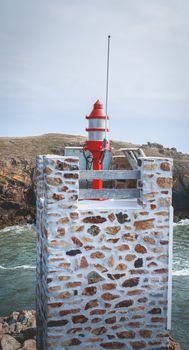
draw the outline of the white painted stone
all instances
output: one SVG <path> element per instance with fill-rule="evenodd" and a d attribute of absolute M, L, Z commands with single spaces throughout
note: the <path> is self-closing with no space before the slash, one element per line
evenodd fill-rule
<path fill-rule="evenodd" d="M 160 302 L 167 302 L 167 294 L 168 260 L 170 252 L 170 244 L 161 244 L 161 241 L 169 240 L 170 223 L 170 207 L 159 207 L 159 197 L 168 198 L 171 193 L 171 189 L 166 189 L 167 193 L 162 194 L 163 189 L 159 187 L 156 180 L 159 176 L 166 177 L 172 177 L 171 171 L 162 171 L 159 164 L 166 160 L 157 158 L 142 158 L 141 172 L 143 187 L 141 191 L 141 204 L 134 200 L 84 201 L 78 201 L 77 197 L 69 198 L 76 193 L 68 193 L 75 190 L 78 195 L 78 179 L 68 178 L 73 174 L 78 174 L 78 171 L 57 171 L 56 164 L 60 161 L 72 165 L 67 159 L 74 157 L 46 156 L 43 159 L 43 168 L 49 166 L 53 173 L 42 176 L 44 182 L 41 188 L 45 188 L 43 211 L 38 206 L 38 235 L 39 245 L 38 254 L 42 253 L 37 259 L 37 283 L 38 287 L 37 316 L 42 325 L 42 330 L 37 339 L 39 350 L 41 342 L 49 350 L 61 349 L 64 343 L 69 345 L 69 341 L 81 341 L 81 343 L 65 346 L 71 349 L 76 345 L 82 350 L 89 348 L 100 348 L 100 343 L 109 341 L 106 336 L 106 332 L 99 335 L 93 335 L 92 330 L 102 327 L 107 328 L 107 332 L 115 336 L 114 341 L 128 344 L 128 340 L 118 338 L 116 334 L 127 329 L 135 332 L 135 339 L 143 340 L 139 333 L 140 329 L 152 329 L 152 336 L 146 342 L 156 339 L 158 332 L 167 331 L 167 311 Z M 97 283 L 88 283 L 87 275 L 95 270 L 103 279 Z M 47 179 L 57 177 L 62 178 L 62 183 L 55 186 L 49 184 Z M 88 344 L 86 340 L 92 335 L 103 339 L 95 344 Z M 113 324 L 105 323 L 106 319 L 115 316 L 118 329 L 112 329 Z M 69 333 L 70 328 L 81 328 L 82 337 Z M 93 225 L 97 226 L 100 232 L 95 235 L 90 234 L 89 229 Z M 155 169 L 144 170 L 144 162 L 155 165 Z M 80 266 L 82 256 L 86 259 L 88 265 L 84 268 Z M 84 295 L 85 288 L 93 288 L 95 293 Z M 81 323 L 74 323 L 74 316 L 83 316 Z M 143 322 L 141 328 L 133 327 L 131 322 Z M 87 303 L 96 300 L 98 305 L 91 307 L 86 307 Z M 132 305 L 122 307 L 127 299 L 134 301 Z M 155 244 L 144 240 L 145 236 L 155 239 Z M 114 263 L 109 265 L 108 261 L 113 254 Z M 66 185 L 69 189 L 65 192 L 61 192 L 61 188 Z M 145 195 L 152 192 L 156 193 L 147 199 Z M 65 198 L 60 200 L 57 199 L 59 194 L 63 194 Z M 57 235 L 58 228 L 62 229 L 62 236 Z M 93 323 L 93 318 L 100 318 L 100 322 Z M 162 341 L 161 346 L 166 346 L 167 338 Z M 71 219 L 70 212 L 79 214 Z M 98 314 L 98 310 L 104 310 L 104 315 Z M 128 286 L 124 288 L 124 282 L 129 280 Z M 104 289 L 112 285 L 117 287 L 112 289 Z M 151 204 L 156 205 L 155 209 L 151 210 Z M 135 314 L 143 318 L 134 319 Z M 151 346 L 147 344 L 146 349 L 151 350 Z M 148 178 L 144 175 L 154 175 Z M 40 203 L 39 197 L 40 193 L 36 203 Z M 105 308 L 105 303 L 111 304 Z M 50 336 L 56 336 L 52 341 Z M 63 177 L 67 173 L 68 179 Z M 160 307 L 161 314 L 157 313 Z M 125 317 L 125 322 L 120 320 Z M 139 265 L 142 258 L 142 266 Z M 62 219 L 61 224 L 57 221 Z M 158 321 L 153 323 L 152 319 Z"/>

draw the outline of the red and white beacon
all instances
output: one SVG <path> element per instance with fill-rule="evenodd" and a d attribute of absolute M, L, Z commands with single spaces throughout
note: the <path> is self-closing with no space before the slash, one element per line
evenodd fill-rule
<path fill-rule="evenodd" d="M 89 116 L 85 116 L 88 121 L 88 128 L 85 129 L 88 133 L 88 137 L 83 151 L 88 151 L 92 154 L 92 158 L 93 170 L 103 170 L 103 160 L 106 152 L 111 152 L 110 143 L 108 136 L 109 130 L 108 125 L 109 117 L 105 113 L 103 109 L 103 105 L 101 101 L 97 100 L 94 105 L 92 111 Z M 93 180 L 92 185 L 92 189 L 102 189 L 103 185 L 103 181 L 100 179 L 96 180 Z"/>

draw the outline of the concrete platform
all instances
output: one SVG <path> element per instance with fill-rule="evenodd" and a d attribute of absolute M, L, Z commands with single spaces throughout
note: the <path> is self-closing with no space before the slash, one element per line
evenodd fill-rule
<path fill-rule="evenodd" d="M 108 199 L 106 200 L 79 200 L 78 205 L 78 210 L 99 209 L 141 209 L 141 206 L 137 203 L 137 199 L 120 200 Z"/>

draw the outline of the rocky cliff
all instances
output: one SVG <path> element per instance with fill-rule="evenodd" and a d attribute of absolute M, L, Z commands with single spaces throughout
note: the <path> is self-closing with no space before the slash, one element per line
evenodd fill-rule
<path fill-rule="evenodd" d="M 17 138 L 0 138 L 0 228 L 11 225 L 30 223 L 35 222 L 35 159 L 38 154 L 64 154 L 64 146 L 82 146 L 85 141 L 84 137 L 75 135 L 55 134 L 48 134 L 40 136 Z M 164 156 L 174 158 L 174 177 L 173 200 L 173 204 L 175 211 L 175 221 L 184 218 L 189 218 L 189 155 L 178 152 L 174 147 L 170 149 L 156 143 L 150 143 L 143 145 L 135 145 L 130 143 L 117 141 L 112 141 L 111 144 L 114 149 L 114 161 L 117 168 L 127 168 L 127 163 L 124 157 L 120 153 L 119 148 L 128 147 L 142 147 L 147 156 Z"/>

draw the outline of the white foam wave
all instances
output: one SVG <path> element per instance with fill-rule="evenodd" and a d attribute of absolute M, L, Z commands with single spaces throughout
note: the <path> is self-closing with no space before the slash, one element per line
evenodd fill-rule
<path fill-rule="evenodd" d="M 180 220 L 178 223 L 174 223 L 174 226 L 179 226 L 182 225 L 180 226 L 189 225 L 189 219 L 184 219 Z"/>
<path fill-rule="evenodd" d="M 14 230 L 18 230 L 22 229 L 22 226 L 16 225 L 14 226 L 5 227 L 5 228 L 0 230 L 0 233 L 3 233 L 8 232 Z"/>
<path fill-rule="evenodd" d="M 13 267 L 7 267 L 0 265 L 0 269 L 3 270 L 10 270 L 25 269 L 35 269 L 36 267 L 32 265 L 20 265 Z"/>
<path fill-rule="evenodd" d="M 21 233 L 27 229 L 27 230 L 31 230 L 31 229 L 35 230 L 35 225 L 33 224 L 27 224 L 22 226 L 18 225 L 17 225 L 6 227 L 5 228 L 0 230 L 0 233 L 6 233 L 12 231 L 16 231 L 17 235 L 19 233 Z"/>
<path fill-rule="evenodd" d="M 173 273 L 173 276 L 188 276 L 189 274 L 189 268 L 184 268 L 184 269 L 173 271 L 172 275 Z"/>

